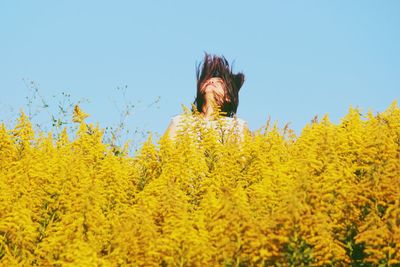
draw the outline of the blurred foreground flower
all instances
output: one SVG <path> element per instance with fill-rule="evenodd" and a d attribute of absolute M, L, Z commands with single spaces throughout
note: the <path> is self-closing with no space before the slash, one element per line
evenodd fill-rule
<path fill-rule="evenodd" d="M 80 108 L 77 104 L 74 108 L 73 117 L 73 122 L 80 123 L 86 118 L 89 116 L 89 115 L 82 110 Z"/>

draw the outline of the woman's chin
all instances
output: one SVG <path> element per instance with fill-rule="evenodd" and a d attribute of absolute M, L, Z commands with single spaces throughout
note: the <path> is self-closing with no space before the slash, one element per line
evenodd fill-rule
<path fill-rule="evenodd" d="M 203 94 L 214 94 L 214 89 L 212 87 L 209 87 L 205 88 L 203 92 L 205 93 Z"/>

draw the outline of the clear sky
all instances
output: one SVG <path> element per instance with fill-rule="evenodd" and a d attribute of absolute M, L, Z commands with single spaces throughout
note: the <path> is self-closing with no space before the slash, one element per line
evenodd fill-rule
<path fill-rule="evenodd" d="M 22 107 L 26 107 L 30 80 L 36 83 L 42 96 L 49 100 L 59 98 L 62 92 L 69 93 L 74 100 L 89 99 L 81 107 L 91 115 L 88 122 L 99 122 L 103 127 L 119 120 L 115 102 L 121 107 L 124 101 L 134 103 L 133 114 L 128 123 L 132 129 L 143 129 L 159 133 L 165 130 L 171 118 L 181 112 L 181 105 L 191 105 L 195 95 L 195 65 L 203 58 L 204 52 L 223 55 L 230 61 L 234 61 L 234 70 L 245 72 L 246 81 L 240 92 L 239 117 L 247 121 L 252 130 L 261 128 L 269 116 L 282 127 L 287 123 L 298 133 L 316 115 L 323 116 L 326 112 L 335 123 L 347 113 L 349 106 L 359 107 L 364 111 L 383 111 L 400 96 L 400 0 L 378 0 L 252 1 L 216 0 L 192 1 L 153 0 L 143 1 L 75 1 L 71 0 L 47 1 L 0 0 L 0 120 L 6 121 Z M 117 88 L 126 87 L 125 99 Z"/>

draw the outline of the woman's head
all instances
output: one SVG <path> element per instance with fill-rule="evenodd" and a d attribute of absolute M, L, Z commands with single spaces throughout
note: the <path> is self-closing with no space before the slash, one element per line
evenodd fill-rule
<path fill-rule="evenodd" d="M 222 111 L 229 117 L 235 116 L 239 102 L 239 96 L 238 98 L 239 91 L 243 84 L 245 77 L 243 73 L 233 74 L 228 62 L 223 56 L 210 55 L 206 53 L 203 61 L 198 65 L 196 70 L 197 84 L 197 95 L 194 104 L 199 112 L 201 113 L 206 100 L 205 98 L 207 94 L 213 94 L 215 101 Z"/>

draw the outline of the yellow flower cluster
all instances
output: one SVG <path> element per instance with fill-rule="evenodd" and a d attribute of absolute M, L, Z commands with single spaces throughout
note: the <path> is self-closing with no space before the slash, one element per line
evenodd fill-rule
<path fill-rule="evenodd" d="M 299 136 L 274 126 L 246 135 L 243 140 L 224 140 L 218 129 L 205 129 L 193 124 L 185 125 L 174 142 L 165 137 L 155 144 L 150 138 L 142 147 L 139 154 L 132 157 L 125 153 L 117 153 L 108 145 L 102 142 L 102 129 L 84 123 L 81 110 L 76 111 L 80 127 L 72 141 L 65 132 L 55 141 L 50 134 L 36 133 L 25 115 L 21 114 L 17 125 L 12 130 L 0 125 L 0 265 L 9 266 L 294 266 L 400 266 L 400 108 L 395 103 L 384 112 L 377 115 L 369 113 L 364 116 L 356 109 L 351 109 L 339 124 L 331 123 L 327 117 L 307 125 Z"/>

